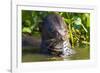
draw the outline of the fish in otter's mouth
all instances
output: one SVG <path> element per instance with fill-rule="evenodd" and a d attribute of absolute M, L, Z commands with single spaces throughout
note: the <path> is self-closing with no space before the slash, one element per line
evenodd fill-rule
<path fill-rule="evenodd" d="M 73 54 L 77 53 L 72 49 L 71 48 L 70 44 L 68 40 L 63 40 L 65 41 L 60 41 L 56 43 L 57 42 L 52 43 L 49 47 L 48 45 L 49 50 L 51 53 L 54 52 L 56 53 L 56 55 L 64 58 L 72 55 Z"/>
<path fill-rule="evenodd" d="M 71 46 L 69 41 L 68 28 L 66 24 L 61 16 L 57 14 L 51 14 L 46 17 L 45 18 L 43 21 L 43 22 L 39 28 L 40 28 L 42 42 L 41 40 L 41 50 L 42 52 L 47 54 L 51 54 L 56 53 L 54 54 L 58 56 L 65 57 L 76 53 L 75 52 L 75 51 L 71 49 Z"/>

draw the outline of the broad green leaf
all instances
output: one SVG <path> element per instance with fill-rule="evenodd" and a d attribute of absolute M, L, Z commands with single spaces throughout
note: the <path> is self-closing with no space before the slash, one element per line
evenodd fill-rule
<path fill-rule="evenodd" d="M 27 27 L 24 27 L 22 31 L 23 32 L 31 33 L 31 29 Z"/>

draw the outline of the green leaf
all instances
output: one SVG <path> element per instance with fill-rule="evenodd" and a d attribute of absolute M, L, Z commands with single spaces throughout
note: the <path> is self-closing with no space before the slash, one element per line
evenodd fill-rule
<path fill-rule="evenodd" d="M 31 29 L 27 27 L 25 27 L 22 29 L 22 33 L 23 32 L 31 33 Z"/>

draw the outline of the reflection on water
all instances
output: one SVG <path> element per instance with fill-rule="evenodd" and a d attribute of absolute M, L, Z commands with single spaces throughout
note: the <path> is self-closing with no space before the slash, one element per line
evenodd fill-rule
<path fill-rule="evenodd" d="M 42 54 L 39 53 L 39 49 L 35 48 L 30 48 L 32 49 L 26 48 L 25 47 L 22 51 L 22 62 L 35 62 L 48 61 L 63 61 L 76 60 L 85 60 L 90 58 L 89 46 L 85 47 L 87 46 L 84 47 L 76 48 L 75 49 L 77 53 L 69 57 L 65 58 L 57 57 L 48 55 Z"/>

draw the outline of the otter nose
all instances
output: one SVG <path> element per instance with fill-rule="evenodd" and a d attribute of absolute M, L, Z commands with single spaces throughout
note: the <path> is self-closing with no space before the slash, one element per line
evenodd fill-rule
<path fill-rule="evenodd" d="M 61 30 L 59 30 L 58 33 L 61 40 L 65 40 L 66 38 L 66 32 L 65 32 Z"/>
<path fill-rule="evenodd" d="M 65 36 L 67 34 L 62 30 L 58 30 L 58 32 L 61 36 Z"/>

